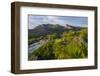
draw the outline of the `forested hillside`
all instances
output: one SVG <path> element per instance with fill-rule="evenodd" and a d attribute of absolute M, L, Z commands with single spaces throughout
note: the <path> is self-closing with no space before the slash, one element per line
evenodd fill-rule
<path fill-rule="evenodd" d="M 38 48 L 34 50 L 30 53 L 29 52 L 28 59 L 29 60 L 43 60 L 58 59 L 72 59 L 83 58 L 87 58 L 88 54 L 88 49 L 87 51 L 88 45 L 87 46 L 88 41 L 88 37 L 87 39 L 88 35 L 87 28 L 70 26 L 70 25 L 66 27 L 65 27 L 58 25 L 54 25 L 54 26 L 49 24 L 48 26 L 46 25 L 36 27 L 33 31 L 31 30 L 28 31 L 32 33 L 29 34 L 29 38 L 28 43 L 29 47 L 33 46 L 31 45 L 36 46 L 32 44 L 38 44 L 39 46 Z M 36 43 L 37 42 L 39 43 Z"/>

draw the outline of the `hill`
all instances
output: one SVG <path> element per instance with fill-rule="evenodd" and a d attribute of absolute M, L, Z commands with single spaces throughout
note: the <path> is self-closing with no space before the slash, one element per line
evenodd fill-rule
<path fill-rule="evenodd" d="M 50 34 L 57 33 L 55 34 L 60 34 L 64 32 L 65 31 L 73 30 L 77 31 L 81 29 L 83 27 L 78 27 L 67 24 L 65 25 L 67 26 L 62 26 L 58 24 L 53 25 L 55 24 L 42 24 L 40 25 L 39 25 L 33 29 L 29 29 L 28 32 L 29 36 L 44 36 Z"/>

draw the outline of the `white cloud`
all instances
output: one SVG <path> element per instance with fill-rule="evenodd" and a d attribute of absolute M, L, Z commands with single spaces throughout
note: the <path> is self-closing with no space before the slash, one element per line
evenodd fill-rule
<path fill-rule="evenodd" d="M 36 15 L 38 16 L 35 15 L 35 16 L 30 15 L 32 16 L 29 16 L 29 29 L 31 29 L 39 25 L 44 24 L 50 24 L 48 23 L 53 24 L 59 24 L 63 26 L 66 26 L 64 25 L 69 24 L 79 26 L 84 26 L 84 23 L 86 25 L 87 20 L 88 22 L 87 18 L 81 17 L 72 17 L 68 16 L 64 17 L 59 16 L 61 17 L 57 16 L 44 16 L 38 15 L 40 16 Z"/>

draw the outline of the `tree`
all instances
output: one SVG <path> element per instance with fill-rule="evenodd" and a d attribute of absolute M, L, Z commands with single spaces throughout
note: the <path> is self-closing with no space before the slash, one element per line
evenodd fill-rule
<path fill-rule="evenodd" d="M 56 40 L 56 34 L 49 34 L 51 35 L 47 35 L 48 40 L 53 41 L 55 38 Z"/>
<path fill-rule="evenodd" d="M 84 29 L 80 31 L 80 36 L 83 40 L 87 42 L 88 41 L 87 37 L 88 39 L 88 34 L 87 29 Z"/>

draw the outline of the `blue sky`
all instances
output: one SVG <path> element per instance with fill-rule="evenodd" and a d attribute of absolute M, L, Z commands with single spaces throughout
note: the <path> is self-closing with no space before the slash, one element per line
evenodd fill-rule
<path fill-rule="evenodd" d="M 52 24 L 59 24 L 63 26 L 66 26 L 64 25 L 69 24 L 74 26 L 78 26 L 87 27 L 88 23 L 88 17 L 84 17 L 70 16 L 51 16 L 37 15 L 29 15 L 28 20 L 29 18 L 29 25 L 28 23 L 29 29 L 32 29 L 39 25 L 44 24 L 49 24 L 47 23 Z"/>

